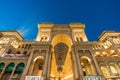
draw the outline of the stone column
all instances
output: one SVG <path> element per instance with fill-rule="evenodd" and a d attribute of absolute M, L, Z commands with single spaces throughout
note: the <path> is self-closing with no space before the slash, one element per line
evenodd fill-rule
<path fill-rule="evenodd" d="M 28 61 L 23 73 L 20 80 L 25 80 L 25 77 L 28 71 L 29 67 L 31 64 L 32 59 L 33 55 L 34 52 L 32 51 L 28 59 Z"/>
<path fill-rule="evenodd" d="M 97 75 L 103 76 L 102 75 L 102 73 L 99 67 L 99 63 L 98 65 L 97 61 L 94 56 L 92 52 L 91 55 L 93 59 L 95 66 L 95 67 L 97 71 Z"/>
<path fill-rule="evenodd" d="M 29 75 L 31 76 L 34 68 L 35 62 L 33 60 L 31 63 L 31 67 L 28 69 L 30 70 L 28 74 Z"/>
<path fill-rule="evenodd" d="M 16 69 L 16 64 L 13 69 L 9 79 L 12 80 L 12 78 Z"/>
<path fill-rule="evenodd" d="M 50 52 L 49 56 L 48 65 L 47 78 L 49 80 L 50 80 L 51 67 L 51 62 L 52 56 L 52 52 Z"/>
<path fill-rule="evenodd" d="M 74 80 L 76 80 L 78 77 L 78 70 L 76 61 L 75 56 L 75 54 L 73 53 L 71 53 L 72 57 L 72 61 L 74 70 L 73 73 L 74 71 Z"/>
<path fill-rule="evenodd" d="M 71 51 L 70 54 L 71 57 L 69 58 L 71 58 L 72 68 L 74 80 L 75 80 L 75 75 L 76 77 L 75 72 L 75 68 L 74 64 L 73 55 Z"/>
<path fill-rule="evenodd" d="M 73 58 L 75 61 L 75 65 L 77 69 L 76 73 L 77 72 L 78 73 L 74 75 L 76 75 L 76 80 L 78 77 L 78 80 L 83 80 L 83 77 L 82 68 L 80 64 L 80 58 L 79 60 L 78 50 L 77 52 L 73 46 L 73 49 L 72 50 L 74 51 Z"/>
<path fill-rule="evenodd" d="M 79 80 L 83 80 L 83 75 L 82 68 L 80 62 L 81 64 L 79 56 L 78 51 L 75 51 L 75 55 L 77 63 L 78 68 L 78 72 Z"/>
<path fill-rule="evenodd" d="M 43 75 L 43 80 L 48 80 L 47 77 L 47 72 L 48 66 L 49 54 L 47 50 L 45 60 L 43 71 L 42 77 Z"/>

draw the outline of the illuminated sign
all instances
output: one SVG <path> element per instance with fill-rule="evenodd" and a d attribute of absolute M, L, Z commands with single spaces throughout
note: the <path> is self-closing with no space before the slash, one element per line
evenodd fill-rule
<path fill-rule="evenodd" d="M 102 77 L 100 76 L 85 76 L 85 80 L 102 80 Z"/>
<path fill-rule="evenodd" d="M 41 76 L 26 76 L 25 80 L 43 80 Z"/>

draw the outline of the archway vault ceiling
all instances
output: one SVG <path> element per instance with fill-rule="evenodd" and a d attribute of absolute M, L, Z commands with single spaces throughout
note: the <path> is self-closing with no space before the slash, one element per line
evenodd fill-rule
<path fill-rule="evenodd" d="M 63 79 L 68 76 L 73 74 L 72 70 L 72 66 L 70 54 L 72 44 L 72 40 L 70 36 L 66 34 L 60 34 L 53 36 L 51 44 L 53 48 L 52 49 L 53 53 L 52 58 L 53 56 L 52 60 L 51 75 L 55 76 L 57 78 L 61 77 L 61 79 Z"/>
<path fill-rule="evenodd" d="M 56 60 L 57 66 L 63 66 L 65 61 L 68 50 L 68 46 L 64 43 L 60 42 L 61 43 L 56 44 L 54 48 L 54 51 Z"/>

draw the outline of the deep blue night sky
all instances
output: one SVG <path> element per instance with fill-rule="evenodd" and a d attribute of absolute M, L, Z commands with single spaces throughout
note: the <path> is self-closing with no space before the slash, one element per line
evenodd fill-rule
<path fill-rule="evenodd" d="M 105 30 L 109 30 L 120 31 L 120 0 L 0 0 L 0 30 L 19 30 L 22 34 L 26 40 L 32 40 L 36 38 L 37 32 L 37 24 L 43 22 L 51 22 L 57 24 L 68 24 L 71 22 L 80 22 L 86 24 L 86 26 L 85 31 L 89 40 L 92 41 L 97 40 L 101 33 Z"/>

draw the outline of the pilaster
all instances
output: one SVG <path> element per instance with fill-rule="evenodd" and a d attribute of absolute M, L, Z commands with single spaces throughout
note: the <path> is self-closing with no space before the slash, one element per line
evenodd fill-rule
<path fill-rule="evenodd" d="M 30 57 L 29 56 L 28 61 L 23 73 L 20 80 L 24 80 L 26 75 L 27 75 L 28 70 L 32 60 L 33 54 L 35 52 L 31 52 Z"/>
<path fill-rule="evenodd" d="M 16 69 L 16 65 L 15 65 L 10 76 L 10 80 L 12 80 L 12 78 Z"/>
<path fill-rule="evenodd" d="M 46 54 L 44 66 L 43 72 L 42 77 L 43 75 L 43 80 L 49 80 L 47 78 L 47 74 L 48 66 L 49 54 L 47 50 Z"/>
<path fill-rule="evenodd" d="M 78 79 L 78 70 L 76 61 L 75 56 L 75 54 L 71 52 L 72 58 L 72 62 L 74 75 L 74 80 Z"/>
<path fill-rule="evenodd" d="M 52 52 L 50 52 L 49 57 L 48 64 L 47 68 L 48 66 L 47 75 L 47 79 L 50 80 L 51 67 L 51 62 L 52 56 Z"/>
<path fill-rule="evenodd" d="M 77 72 L 78 79 L 75 80 L 83 80 L 83 77 L 82 68 L 80 64 L 80 61 L 78 53 L 75 49 L 74 47 L 73 49 L 74 53 L 73 56 L 75 60 L 76 64 Z"/>
<path fill-rule="evenodd" d="M 0 80 L 3 76 L 5 72 L 7 65 L 5 65 L 1 73 L 0 78 Z"/>
<path fill-rule="evenodd" d="M 79 80 L 83 80 L 83 76 L 81 64 L 79 63 L 81 63 L 79 57 L 78 53 L 79 52 L 75 51 L 75 55 L 77 63 L 79 74 L 78 72 Z"/>
<path fill-rule="evenodd" d="M 93 59 L 95 66 L 95 67 L 97 71 L 96 70 L 98 76 L 99 74 L 101 77 L 102 73 L 96 60 L 93 54 L 91 52 L 91 55 Z"/>

